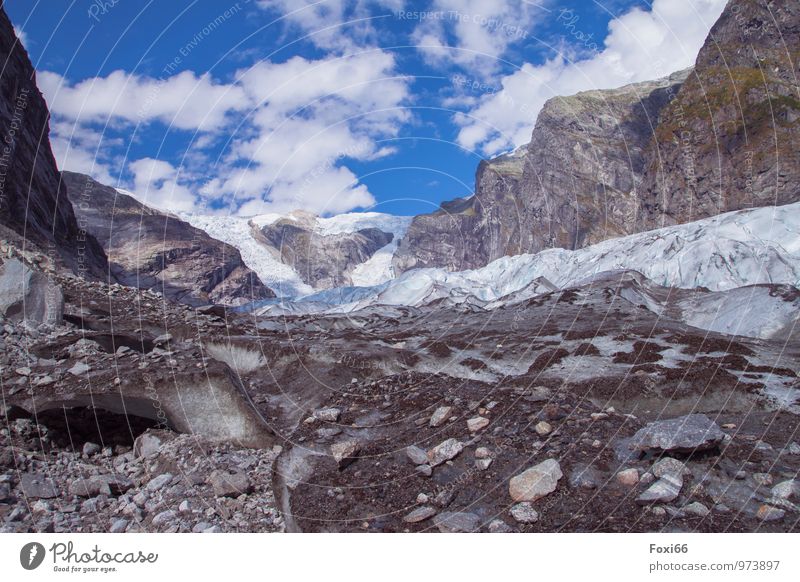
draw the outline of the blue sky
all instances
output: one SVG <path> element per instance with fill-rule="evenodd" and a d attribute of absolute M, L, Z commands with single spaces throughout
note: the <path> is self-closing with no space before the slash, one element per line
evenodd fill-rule
<path fill-rule="evenodd" d="M 38 71 L 38 81 L 52 111 L 51 140 L 59 165 L 130 191 L 149 204 L 176 211 L 250 215 L 301 208 L 326 215 L 361 209 L 411 215 L 434 210 L 441 201 L 471 194 L 478 161 L 526 144 L 542 104 L 551 97 L 660 77 L 692 64 L 706 35 L 723 8 L 726 0 L 525 1 L 521 0 L 238 0 L 172 2 L 165 0 L 6 0 L 5 6 Z"/>

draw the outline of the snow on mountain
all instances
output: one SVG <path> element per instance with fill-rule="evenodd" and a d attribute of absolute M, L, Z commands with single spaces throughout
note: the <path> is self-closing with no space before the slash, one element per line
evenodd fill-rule
<path fill-rule="evenodd" d="M 229 216 L 213 216 L 181 214 L 179 218 L 204 231 L 210 236 L 231 245 L 240 251 L 244 263 L 258 275 L 262 282 L 280 297 L 293 297 L 313 293 L 314 289 L 302 281 L 299 275 L 290 267 L 282 263 L 269 248 L 256 240 L 253 236 L 253 229 L 248 218 Z"/>
<path fill-rule="evenodd" d="M 309 224 L 313 232 L 321 236 L 329 236 L 353 233 L 363 229 L 374 228 L 393 234 L 393 240 L 377 251 L 366 261 L 355 268 L 351 277 L 355 285 L 366 287 L 378 285 L 394 278 L 392 258 L 413 217 L 397 216 L 372 212 L 342 214 L 328 218 L 321 218 L 302 212 L 285 215 L 268 214 L 247 218 L 228 216 L 181 215 L 182 219 L 212 236 L 239 249 L 245 264 L 258 274 L 262 281 L 280 297 L 287 298 L 303 296 L 314 293 L 315 289 L 303 281 L 299 274 L 290 266 L 282 263 L 278 251 L 254 238 L 254 230 L 273 224 L 281 220 L 292 220 L 304 225 Z"/>
<path fill-rule="evenodd" d="M 551 285 L 561 289 L 576 285 L 599 273 L 624 270 L 638 271 L 658 285 L 688 289 L 703 287 L 713 291 L 721 291 L 768 282 L 800 286 L 800 202 L 789 205 L 731 212 L 692 223 L 677 225 L 606 241 L 579 250 L 551 249 L 535 254 L 501 258 L 480 269 L 449 273 L 442 269 L 421 269 L 409 271 L 389 283 L 376 286 L 359 295 L 355 301 L 348 301 L 354 294 L 333 290 L 314 294 L 313 301 L 329 305 L 329 312 L 348 312 L 374 304 L 419 306 L 444 297 L 473 297 L 486 302 L 492 302 L 526 288 L 537 279 L 545 281 L 544 290 Z"/>

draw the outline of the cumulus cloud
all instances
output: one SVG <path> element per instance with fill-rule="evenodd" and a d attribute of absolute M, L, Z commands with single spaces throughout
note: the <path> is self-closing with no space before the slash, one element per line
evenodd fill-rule
<path fill-rule="evenodd" d="M 582 45 L 571 51 L 567 49 L 542 64 L 525 63 L 517 71 L 502 78 L 500 91 L 483 96 L 477 105 L 455 116 L 454 120 L 460 128 L 457 140 L 465 148 L 478 150 L 488 156 L 528 142 L 538 113 L 548 98 L 594 89 L 604 89 L 661 77 L 692 65 L 711 27 L 725 7 L 727 0 L 654 0 L 651 10 L 634 8 L 611 22 L 603 48 L 586 54 L 586 47 Z M 554 15 L 563 26 L 567 40 L 581 37 L 580 21 L 566 9 Z"/>
<path fill-rule="evenodd" d="M 258 0 L 257 5 L 263 9 L 279 16 L 289 29 L 296 30 L 310 42 L 322 49 L 340 54 L 350 53 L 366 46 L 373 46 L 377 43 L 378 33 L 373 19 L 387 16 L 390 12 L 402 9 L 406 0 Z"/>
<path fill-rule="evenodd" d="M 396 134 L 410 115 L 402 106 L 409 95 L 409 79 L 397 75 L 394 55 L 375 48 L 347 56 L 332 55 L 314 60 L 296 56 L 282 63 L 263 61 L 236 73 L 229 84 L 220 83 L 207 76 L 186 71 L 161 81 L 121 71 L 102 77 L 72 83 L 55 73 L 41 72 L 38 79 L 55 117 L 50 136 L 61 168 L 88 173 L 104 181 L 111 177 L 102 155 L 106 148 L 99 147 L 104 133 L 113 134 L 114 125 L 163 124 L 167 133 L 178 130 L 192 133 L 192 142 L 179 169 L 166 162 L 148 158 L 127 165 L 133 179 L 132 192 L 150 205 L 188 211 L 199 210 L 212 196 L 243 205 L 239 212 L 294 210 L 298 207 L 322 213 L 342 212 L 374 204 L 375 198 L 346 165 L 348 160 L 373 160 L 391 153 L 392 149 L 379 146 L 380 140 Z M 208 164 L 206 153 L 221 141 L 228 143 L 217 164 Z"/>
<path fill-rule="evenodd" d="M 395 74 L 395 58 L 385 51 L 373 50 L 350 56 L 310 60 L 297 56 L 282 64 L 263 62 L 239 73 L 237 79 L 246 92 L 258 102 L 248 120 L 255 130 L 252 136 L 235 140 L 228 161 L 239 165 L 223 183 L 223 190 L 237 193 L 237 197 L 250 200 L 242 212 L 250 212 L 256 207 L 263 211 L 282 211 L 300 208 L 322 213 L 334 213 L 374 204 L 374 198 L 350 170 L 341 165 L 346 160 L 373 160 L 388 154 L 392 150 L 379 146 L 380 140 L 396 134 L 410 115 L 402 105 L 408 97 L 408 80 Z M 267 199 L 259 199 L 259 193 L 269 190 Z"/>
<path fill-rule="evenodd" d="M 471 74 L 476 74 L 485 77 L 497 71 L 500 60 L 512 44 L 530 41 L 530 31 L 538 19 L 549 14 L 538 5 L 524 0 L 434 0 L 426 12 L 431 16 L 421 20 L 411 37 L 430 65 L 442 67 L 458 66 L 470 70 Z"/>
<path fill-rule="evenodd" d="M 189 70 L 160 80 L 119 70 L 104 77 L 92 78 L 73 84 L 57 73 L 45 71 L 38 74 L 38 83 L 48 102 L 53 113 L 69 120 L 84 123 L 104 123 L 113 119 L 122 120 L 135 124 L 159 121 L 175 128 L 208 131 L 218 130 L 225 125 L 229 113 L 248 109 L 249 102 L 242 88 L 236 85 L 216 83 L 209 74 L 197 75 Z"/>
<path fill-rule="evenodd" d="M 194 193 L 186 186 L 179 184 L 179 170 L 166 161 L 149 158 L 143 158 L 130 163 L 127 167 L 133 176 L 133 194 L 141 201 L 150 206 L 174 212 L 194 212 L 197 208 L 198 202 Z"/>

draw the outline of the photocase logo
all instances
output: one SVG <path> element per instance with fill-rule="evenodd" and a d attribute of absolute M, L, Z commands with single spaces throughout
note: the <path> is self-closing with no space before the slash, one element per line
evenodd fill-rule
<path fill-rule="evenodd" d="M 23 546 L 20 552 L 20 562 L 23 568 L 27 570 L 33 570 L 41 565 L 45 557 L 45 549 L 43 545 L 37 542 L 30 542 Z"/>

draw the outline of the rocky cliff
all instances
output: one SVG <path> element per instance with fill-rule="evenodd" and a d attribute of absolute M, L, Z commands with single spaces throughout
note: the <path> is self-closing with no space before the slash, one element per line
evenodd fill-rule
<path fill-rule="evenodd" d="M 767 205 L 779 205 L 800 200 L 800 48 L 800 3 L 795 1 L 733 0 L 712 29 L 698 56 L 694 70 L 675 98 L 663 112 L 654 140 L 646 155 L 646 177 L 641 197 L 641 229 L 691 221 L 727 211 Z"/>
<path fill-rule="evenodd" d="M 482 162 L 477 171 L 475 193 L 472 197 L 445 204 L 435 213 L 416 217 L 395 258 L 395 266 L 399 272 L 416 267 L 443 267 L 454 270 L 480 267 L 499 257 L 537 251 L 550 247 L 576 248 L 633 232 L 638 190 L 645 166 L 645 151 L 652 138 L 661 110 L 676 94 L 687 73 L 682 71 L 662 80 L 633 84 L 619 89 L 591 91 L 549 100 L 540 113 L 529 144 L 513 153 Z"/>
<path fill-rule="evenodd" d="M 96 237 L 107 253 L 112 274 L 121 283 L 135 287 L 158 290 L 170 298 L 192 305 L 211 303 L 235 305 L 272 297 L 274 293 L 262 284 L 258 276 L 245 265 L 238 250 L 209 236 L 203 231 L 177 218 L 143 205 L 132 197 L 97 182 L 88 176 L 70 172 L 63 172 L 63 180 L 81 226 Z"/>
<path fill-rule="evenodd" d="M 55 263 L 66 266 L 76 272 L 102 278 L 106 273 L 106 260 L 102 249 L 94 238 L 79 227 L 59 175 L 49 142 L 49 114 L 46 103 L 37 87 L 34 69 L 25 50 L 15 35 L 13 27 L 4 10 L 0 9 L 0 225 L 9 228 L 3 234 L 3 238 L 18 238 L 18 245 L 38 247 Z"/>
<path fill-rule="evenodd" d="M 442 205 L 440 211 L 415 218 L 395 257 L 394 267 L 399 273 L 415 267 L 442 267 L 453 270 L 479 267 L 502 256 L 538 251 L 548 247 L 579 248 L 603 240 L 676 223 L 683 223 L 738 209 L 800 201 L 800 88 L 797 81 L 800 58 L 800 3 L 732 0 L 710 33 L 691 72 L 678 73 L 660 81 L 640 83 L 609 91 L 592 91 L 548 101 L 540 113 L 529 145 L 512 154 L 486 161 L 478 167 L 474 196 Z"/>

